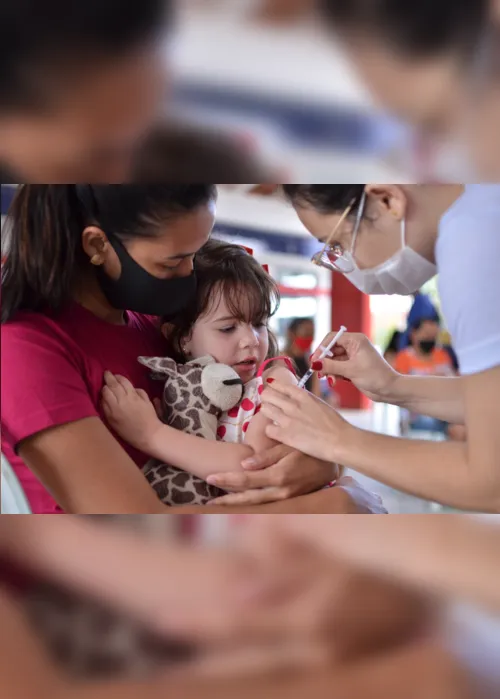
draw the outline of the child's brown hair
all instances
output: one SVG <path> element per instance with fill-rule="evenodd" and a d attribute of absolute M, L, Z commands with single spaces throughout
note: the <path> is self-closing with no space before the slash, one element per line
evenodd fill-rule
<path fill-rule="evenodd" d="M 197 282 L 197 289 L 195 297 L 189 306 L 174 318 L 164 319 L 168 324 L 166 333 L 172 358 L 179 363 L 187 362 L 188 358 L 183 349 L 183 343 L 189 339 L 193 328 L 198 319 L 210 311 L 219 298 L 224 298 L 231 313 L 236 318 L 256 326 L 267 323 L 279 306 L 280 294 L 276 283 L 258 261 L 241 246 L 211 238 L 196 256 L 195 263 Z M 269 346 L 268 359 L 278 355 L 277 339 L 269 331 Z"/>

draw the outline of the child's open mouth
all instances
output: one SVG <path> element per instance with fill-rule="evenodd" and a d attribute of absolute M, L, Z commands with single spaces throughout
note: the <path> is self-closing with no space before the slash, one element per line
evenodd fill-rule
<path fill-rule="evenodd" d="M 241 370 L 248 370 L 255 369 L 257 365 L 257 360 L 254 358 L 250 358 L 245 360 L 234 365 L 237 368 Z"/>

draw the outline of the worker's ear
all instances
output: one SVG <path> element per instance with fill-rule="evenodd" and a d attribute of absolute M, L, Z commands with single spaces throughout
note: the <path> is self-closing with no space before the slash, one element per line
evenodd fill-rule
<path fill-rule="evenodd" d="M 400 222 L 407 216 L 407 197 L 404 191 L 400 186 L 392 184 L 367 184 L 365 190 L 369 198 L 370 206 L 370 216 L 377 218 L 385 214 L 389 214 Z"/>

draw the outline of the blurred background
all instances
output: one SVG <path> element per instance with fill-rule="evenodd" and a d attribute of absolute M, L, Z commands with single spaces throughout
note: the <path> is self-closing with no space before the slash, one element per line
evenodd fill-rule
<path fill-rule="evenodd" d="M 419 352 L 418 341 L 423 331 L 427 340 L 434 337 L 439 345 L 449 348 L 449 360 L 432 361 L 433 357 L 422 355 L 420 365 L 411 369 L 411 373 L 457 373 L 459 369 L 455 362 L 446 329 L 440 322 L 440 303 L 435 279 L 431 280 L 417 296 L 392 296 L 370 297 L 361 293 L 343 276 L 311 264 L 310 258 L 318 249 L 318 243 L 306 232 L 291 206 L 282 199 L 278 185 L 224 185 L 220 185 L 215 236 L 248 247 L 262 264 L 267 264 L 271 275 L 278 282 L 281 294 L 281 304 L 270 325 L 278 339 L 281 352 L 289 354 L 297 361 L 301 355 L 307 363 L 310 354 L 328 332 L 343 325 L 352 332 L 365 332 L 391 363 L 400 362 L 407 352 L 412 335 L 404 335 L 409 327 L 420 326 L 416 333 L 417 347 L 409 353 Z M 323 378 L 310 389 L 341 412 L 350 421 L 360 427 L 382 433 L 419 439 L 465 439 L 460 427 L 446 425 L 437 421 L 423 422 L 419 416 L 410 416 L 394 406 L 371 403 L 348 382 L 339 381 L 333 390 Z M 400 493 L 356 474 L 351 474 L 383 497 L 386 507 L 393 513 L 408 513 L 445 512 L 444 508 Z M 17 185 L 2 185 L 2 256 L 7 252 L 8 232 L 4 227 L 5 215 Z"/>
<path fill-rule="evenodd" d="M 165 59 L 172 67 L 173 96 L 168 99 L 165 85 L 165 116 L 175 117 L 179 123 L 207 132 L 213 130 L 231 136 L 250 155 L 257 157 L 282 182 L 345 182 L 388 181 L 397 183 L 434 180 L 460 180 L 456 153 L 449 152 L 446 146 L 429 146 L 413 130 L 377 108 L 350 68 L 332 34 L 314 14 L 315 0 L 177 0 L 178 18 L 176 29 L 165 48 Z M 170 163 L 174 148 L 170 145 Z"/>
<path fill-rule="evenodd" d="M 314 0 L 181 0 L 178 33 L 173 46 L 176 88 L 175 112 L 184 119 L 204 126 L 222 126 L 282 175 L 280 182 L 346 182 L 377 181 L 406 182 L 458 176 L 454 155 L 443 150 L 434 151 L 420 141 L 412 131 L 377 109 L 352 72 L 334 41 L 314 16 Z"/>

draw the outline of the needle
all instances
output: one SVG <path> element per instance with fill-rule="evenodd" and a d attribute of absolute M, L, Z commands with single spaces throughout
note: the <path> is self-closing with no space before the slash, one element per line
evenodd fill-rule
<path fill-rule="evenodd" d="M 342 336 L 347 330 L 346 326 L 342 326 L 338 333 L 334 337 L 327 347 L 321 347 L 322 351 L 319 358 L 320 360 L 330 355 L 331 350 Z M 298 385 L 299 388 L 304 388 L 307 383 L 314 373 L 315 370 L 309 369 L 299 382 Z"/>

